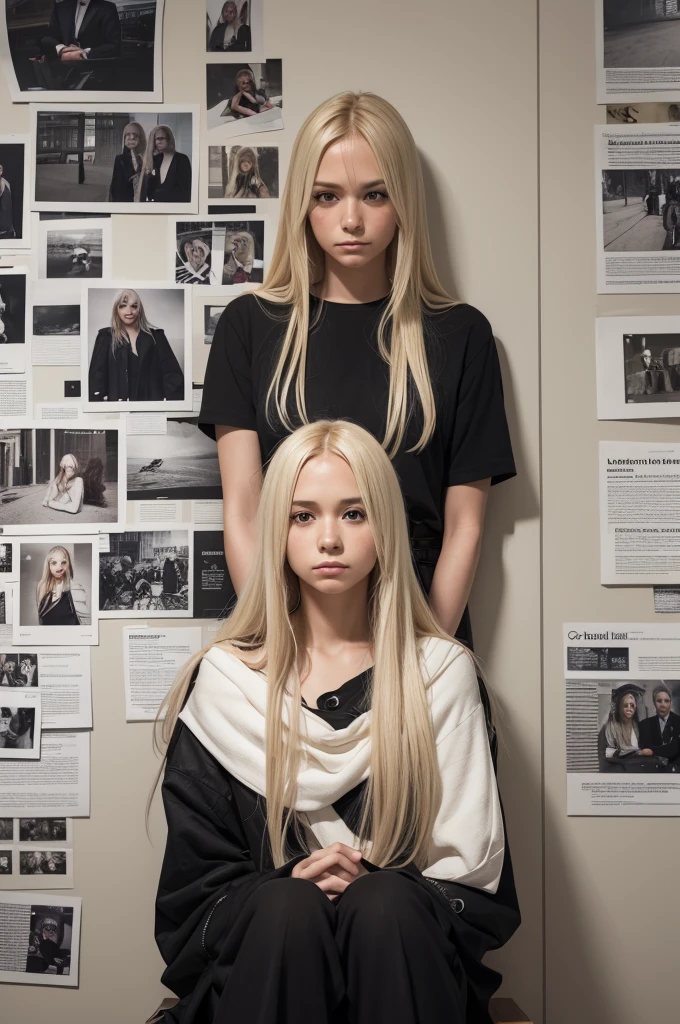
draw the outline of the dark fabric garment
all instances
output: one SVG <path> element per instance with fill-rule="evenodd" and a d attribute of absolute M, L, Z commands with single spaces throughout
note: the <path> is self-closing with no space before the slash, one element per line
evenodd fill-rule
<path fill-rule="evenodd" d="M 156 153 L 153 158 L 153 173 L 146 175 L 142 186 L 141 201 L 164 203 L 187 203 L 191 202 L 192 182 L 192 170 L 191 163 L 187 155 L 179 152 L 175 152 L 167 172 L 164 183 L 160 179 L 160 169 L 163 157 L 162 153 Z"/>
<path fill-rule="evenodd" d="M 93 60 L 119 57 L 121 53 L 121 28 L 116 4 L 107 0 L 91 0 L 76 39 L 75 26 L 75 19 L 77 8 L 77 0 L 63 0 L 54 3 L 48 32 L 49 36 L 41 41 L 42 50 L 47 56 L 56 58 L 56 45 L 66 45 L 77 44 L 83 49 L 89 49 L 88 59 Z"/>
<path fill-rule="evenodd" d="M 250 904 L 250 896 L 264 897 L 266 882 L 289 878 L 294 866 L 308 854 L 300 847 L 291 828 L 287 835 L 290 860 L 278 870 L 273 867 L 266 829 L 266 801 L 223 768 L 209 753 L 180 720 L 171 739 L 162 791 L 169 831 L 156 902 L 156 941 L 167 967 L 161 980 L 181 999 L 179 1004 L 165 1015 L 166 1024 L 227 1024 L 227 1009 L 237 1021 L 244 1016 L 229 1004 L 228 983 L 232 964 L 257 903 Z M 368 871 L 400 875 L 427 893 L 427 902 L 420 897 L 422 923 L 426 906 L 439 923 L 429 922 L 428 947 L 448 950 L 460 998 L 465 1002 L 465 1024 L 490 1024 L 487 1001 L 500 984 L 501 977 L 481 962 L 485 953 L 504 944 L 518 927 L 520 921 L 508 844 L 498 891 L 494 895 L 453 882 L 428 881 L 414 865 L 382 871 L 366 860 L 361 860 Z M 338 706 L 309 709 L 338 729 L 365 704 L 370 669 L 320 697 L 320 705 L 338 696 Z M 366 783 L 361 783 L 333 805 L 350 829 L 361 804 Z M 418 987 L 419 999 L 440 997 L 445 980 L 441 978 L 428 996 L 425 983 Z M 261 972 L 268 959 L 258 956 L 259 983 L 253 991 L 262 992 Z M 394 910 L 401 916 L 414 906 L 413 900 Z M 449 1008 L 452 1023 L 459 1005 L 455 999 Z M 281 942 L 281 935 L 271 937 L 272 942 Z M 457 973 L 452 965 L 458 962 L 462 970 Z M 327 901 L 334 913 L 340 910 Z"/>
<path fill-rule="evenodd" d="M 138 157 L 138 170 L 136 171 L 133 165 L 131 151 L 126 147 L 122 153 L 115 157 L 109 196 L 109 201 L 130 203 L 134 202 L 134 176 L 141 171 L 141 157 Z"/>
<path fill-rule="evenodd" d="M 659 717 L 655 715 L 640 721 L 639 726 L 639 742 L 642 749 L 648 748 L 652 750 L 654 755 L 666 758 L 671 762 L 680 762 L 680 715 L 671 711 L 666 722 L 662 736 Z"/>
<path fill-rule="evenodd" d="M 254 95 L 244 92 L 241 94 L 237 105 L 253 111 L 260 114 L 260 104 Z M 232 106 L 235 101 L 235 96 L 241 91 L 235 88 L 235 94 L 231 101 L 230 106 L 232 115 L 237 118 L 248 117 L 236 110 Z M 262 90 L 257 90 L 261 96 L 265 95 Z"/>
<path fill-rule="evenodd" d="M 80 621 L 76 612 L 72 596 L 70 591 L 64 591 L 59 601 L 50 607 L 48 597 L 45 598 L 39 610 L 39 624 L 47 626 L 58 626 L 79 625 Z"/>
<path fill-rule="evenodd" d="M 208 46 L 208 51 L 227 52 L 248 52 L 252 49 L 250 25 L 241 25 L 236 34 L 231 40 L 225 49 L 224 44 L 224 38 L 226 30 L 226 24 L 223 22 L 219 22 L 212 31 Z"/>
<path fill-rule="evenodd" d="M 134 401 L 140 400 L 139 396 L 140 384 L 140 375 L 141 355 L 133 353 L 131 347 L 127 347 L 127 354 L 128 386 L 129 400 Z"/>
<path fill-rule="evenodd" d="M 164 592 L 175 594 L 179 592 L 182 582 L 179 568 L 176 561 L 170 559 L 166 559 L 163 566 L 162 575 Z"/>
<path fill-rule="evenodd" d="M 89 369 L 89 401 L 127 401 L 132 399 L 129 381 L 129 362 L 135 358 L 139 360 L 138 366 L 137 401 L 178 401 L 184 399 L 184 375 L 177 359 L 162 329 L 151 328 L 151 333 L 140 332 L 137 339 L 137 358 L 133 355 L 127 343 L 121 346 L 113 354 L 111 342 L 111 328 L 102 328 L 97 334 Z"/>
<path fill-rule="evenodd" d="M 6 186 L 0 197 L 0 238 L 15 238 L 15 233 L 13 218 L 13 202 L 11 188 Z"/>

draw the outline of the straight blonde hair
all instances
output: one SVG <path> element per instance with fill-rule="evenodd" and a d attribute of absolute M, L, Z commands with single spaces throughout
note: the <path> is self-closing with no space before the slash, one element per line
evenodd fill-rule
<path fill-rule="evenodd" d="M 56 586 L 56 581 L 49 568 L 49 563 L 54 554 L 58 552 L 65 556 L 68 564 L 67 574 L 62 583 L 62 593 L 71 589 L 70 583 L 74 576 L 72 560 L 69 551 L 64 547 L 60 545 L 56 545 L 49 550 L 45 558 L 41 577 L 37 585 L 36 594 L 36 599 L 37 607 L 39 612 L 44 603 L 46 598 L 51 596 Z"/>
<path fill-rule="evenodd" d="M 304 393 L 308 332 L 321 316 L 323 302 L 314 323 L 310 323 L 310 288 L 323 280 L 326 255 L 315 238 L 308 219 L 317 169 L 327 147 L 343 139 L 360 137 L 371 146 L 395 211 L 398 229 L 386 252 L 386 267 L 391 286 L 388 302 L 379 322 L 377 340 L 380 354 L 391 369 L 384 447 L 391 457 L 400 449 L 414 403 L 409 381 L 410 375 L 422 410 L 423 424 L 419 440 L 411 450 L 421 452 L 434 434 L 436 409 L 428 368 L 424 336 L 423 305 L 436 312 L 459 303 L 445 291 L 435 270 L 427 227 L 425 193 L 420 162 L 415 142 L 403 118 L 389 102 L 372 92 L 345 92 L 328 99 L 311 113 L 301 127 L 294 142 L 288 174 L 281 201 L 279 229 L 270 266 L 262 286 L 253 293 L 265 300 L 292 306 L 275 371 L 267 393 L 267 415 L 271 424 L 274 411 L 287 430 L 295 428 L 287 409 L 288 396 L 292 389 L 300 422 L 308 423 Z"/>
<path fill-rule="evenodd" d="M 422 592 L 412 564 L 403 498 L 397 476 L 384 450 L 371 434 L 351 422 L 321 420 L 297 429 L 280 444 L 271 461 L 263 485 L 258 514 L 258 541 L 254 563 L 236 606 L 217 634 L 213 645 L 229 644 L 231 650 L 248 652 L 247 664 L 259 671 L 266 666 L 267 702 L 265 731 L 267 828 L 274 864 L 278 867 L 287 862 L 286 833 L 291 824 L 303 849 L 307 848 L 295 809 L 301 754 L 300 737 L 302 713 L 300 680 L 307 667 L 297 641 L 294 606 L 299 584 L 286 559 L 292 500 L 300 470 L 312 458 L 333 453 L 343 459 L 353 471 L 377 548 L 377 561 L 369 579 L 368 608 L 370 637 L 374 654 L 370 727 L 371 747 L 370 771 L 357 834 L 362 848 L 371 840 L 371 861 L 379 866 L 401 866 L 412 861 L 424 868 L 441 795 L 441 782 L 419 641 L 430 635 L 458 643 L 440 628 Z M 209 646 L 187 663 L 160 708 L 154 733 L 157 747 L 168 745 L 197 667 Z M 289 724 L 284 728 L 284 702 Z"/>

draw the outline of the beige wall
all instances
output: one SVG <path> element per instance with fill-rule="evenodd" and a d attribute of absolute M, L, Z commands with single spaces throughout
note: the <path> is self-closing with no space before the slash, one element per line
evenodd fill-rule
<path fill-rule="evenodd" d="M 296 129 L 315 104 L 346 87 L 376 90 L 393 102 L 410 125 L 422 154 L 435 253 L 444 283 L 486 312 L 498 337 L 519 476 L 493 494 L 484 554 L 473 598 L 473 619 L 478 645 L 504 718 L 501 780 L 524 919 L 522 930 L 492 962 L 506 972 L 505 992 L 516 997 L 538 1024 L 542 1019 L 542 880 L 539 530 L 538 281 L 536 6 L 534 0 L 471 4 L 461 0 L 360 0 L 291 0 L 287 5 L 268 0 L 267 53 L 284 61 L 285 131 L 254 138 L 280 147 L 284 174 Z M 144 801 L 154 773 L 149 724 L 125 724 L 120 621 L 105 621 L 100 628 L 100 647 L 93 649 L 92 817 L 74 823 L 76 894 L 83 897 L 81 983 L 78 991 L 6 986 L 2 996 L 3 1024 L 24 1024 L 49 1017 L 52 1024 L 142 1022 L 159 1001 L 161 964 L 153 940 L 153 902 L 163 844 L 162 815 L 156 805 L 152 823 L 153 847 L 144 832 Z M 166 0 L 165 100 L 204 103 L 204 22 L 200 0 Z M 148 278 L 165 274 L 166 223 L 164 217 L 120 217 L 114 220 L 114 275 Z M 72 368 L 38 368 L 35 372 L 35 401 L 48 401 L 61 393 L 60 380 L 75 376 Z M 27 108 L 10 104 L 3 81 L 0 85 L 0 120 L 3 132 L 28 130 Z"/>

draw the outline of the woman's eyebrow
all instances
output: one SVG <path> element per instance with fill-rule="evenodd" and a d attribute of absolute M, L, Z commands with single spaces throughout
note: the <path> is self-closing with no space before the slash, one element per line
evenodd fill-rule
<path fill-rule="evenodd" d="M 292 503 L 295 506 L 300 506 L 314 510 L 319 509 L 319 504 L 314 501 L 300 500 L 294 499 Z M 349 498 L 341 498 L 337 503 L 337 507 L 354 504 L 363 504 L 361 497 L 351 497 Z"/>
<path fill-rule="evenodd" d="M 336 183 L 325 182 L 319 181 L 315 181 L 313 187 L 325 187 L 335 189 L 342 189 L 342 186 Z M 385 183 L 383 179 L 380 179 L 360 185 L 360 189 L 365 190 L 380 185 L 384 185 Z"/>

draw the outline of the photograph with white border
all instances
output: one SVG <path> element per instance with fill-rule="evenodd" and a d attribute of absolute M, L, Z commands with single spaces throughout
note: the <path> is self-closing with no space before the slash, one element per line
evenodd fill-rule
<path fill-rule="evenodd" d="M 208 295 L 221 296 L 233 296 L 261 284 L 269 264 L 274 241 L 272 229 L 266 218 L 253 215 L 217 215 L 204 219 L 187 220 L 182 218 L 169 218 L 168 275 L 175 283 L 190 285 Z"/>
<path fill-rule="evenodd" d="M 596 0 L 597 102 L 604 104 L 616 99 L 625 102 L 650 101 L 662 101 L 670 97 L 675 98 L 680 91 L 680 0 L 637 0 L 633 3 L 622 0 Z"/>
<path fill-rule="evenodd" d="M 74 888 L 73 873 L 73 852 L 72 848 L 45 846 L 32 846 L 28 848 L 14 846 L 10 848 L 0 848 L 0 890 L 11 890 L 70 889 Z M 11 873 L 5 873 L 1 870 L 3 858 L 8 852 L 11 858 Z"/>
<path fill-rule="evenodd" d="M 38 277 L 45 280 L 65 280 L 79 285 L 84 282 L 110 277 L 112 262 L 112 227 L 110 219 L 84 218 L 54 221 L 37 220 Z"/>
<path fill-rule="evenodd" d="M 234 144 L 217 146 L 211 144 L 207 148 L 207 180 L 202 197 L 204 205 L 223 206 L 227 213 L 231 204 L 280 198 L 279 147 Z"/>
<path fill-rule="evenodd" d="M 21 649 L 30 645 L 71 646 L 92 646 L 98 644 L 99 575 L 98 570 L 99 538 L 95 536 L 65 536 L 20 538 L 15 542 L 19 548 L 19 581 L 15 588 L 14 601 L 13 644 Z"/>
<path fill-rule="evenodd" d="M 0 430 L 0 532 L 23 534 L 79 533 L 121 528 L 126 519 L 126 436 L 124 422 L 89 417 L 76 420 L 63 427 L 51 426 L 44 421 L 27 421 L 25 426 Z"/>
<path fill-rule="evenodd" d="M 8 267 L 0 267 L 0 374 L 11 373 L 25 373 L 30 365 L 28 352 L 30 348 L 28 341 L 30 334 L 28 315 L 30 300 L 30 284 L 27 267 L 19 265 Z"/>
<path fill-rule="evenodd" d="M 189 525 L 169 528 L 166 524 L 146 525 L 141 529 L 109 534 L 109 551 L 99 553 L 99 618 L 190 618 L 193 611 L 192 579 L 193 575 L 193 530 Z"/>
<path fill-rule="evenodd" d="M 0 759 L 22 760 L 27 759 L 39 759 L 41 742 L 41 692 L 39 688 L 14 688 L 0 691 L 0 755 Z"/>
<path fill-rule="evenodd" d="M 68 987 L 78 987 L 81 911 L 82 897 L 44 895 L 42 903 L 37 892 L 0 894 L 0 983 L 17 983 L 25 985 L 46 985 Z"/>
<path fill-rule="evenodd" d="M 214 57 L 223 56 L 232 62 L 242 52 L 248 60 L 264 60 L 264 0 L 206 0 L 206 52 Z"/>
<path fill-rule="evenodd" d="M 33 103 L 30 108 L 31 130 L 35 153 L 31 174 L 30 204 L 33 211 L 50 211 L 55 208 L 69 212 L 145 214 L 194 213 L 198 211 L 200 111 L 198 105 L 176 104 L 134 106 L 110 105 L 102 109 L 80 109 L 64 105 L 45 108 Z"/>
<path fill-rule="evenodd" d="M 207 128 L 215 138 L 238 137 L 247 134 L 283 129 L 283 98 L 282 59 L 269 59 L 264 62 L 241 61 L 230 63 L 207 63 L 206 71 Z"/>
<path fill-rule="evenodd" d="M 160 281 L 109 281 L 95 285 L 87 285 L 83 292 L 81 339 L 81 378 L 84 383 L 82 400 L 85 413 L 100 412 L 153 412 L 192 411 L 192 309 L 190 288 Z"/>
<path fill-rule="evenodd" d="M 16 250 L 29 249 L 31 245 L 30 192 L 30 172 L 32 164 L 31 146 L 31 137 L 27 134 L 1 134 L 0 139 L 0 250 Z"/>
<path fill-rule="evenodd" d="M 597 399 L 599 419 L 641 419 L 674 418 L 680 416 L 680 316 L 639 316 L 635 317 L 603 317 L 596 320 Z"/>
<path fill-rule="evenodd" d="M 13 842 L 21 845 L 28 844 L 29 848 L 36 843 L 60 848 L 73 845 L 73 838 L 72 819 L 67 817 L 31 816 L 14 819 L 13 836 Z"/>

